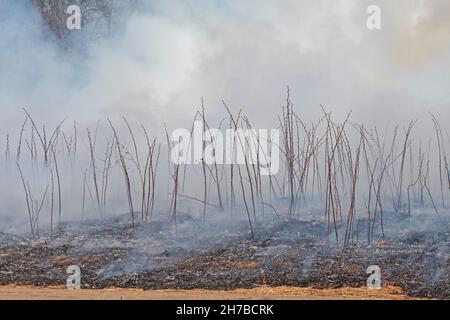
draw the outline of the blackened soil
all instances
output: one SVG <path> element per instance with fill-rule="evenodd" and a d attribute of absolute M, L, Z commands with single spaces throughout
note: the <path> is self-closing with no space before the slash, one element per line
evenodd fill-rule
<path fill-rule="evenodd" d="M 213 225 L 206 226 L 187 216 L 179 218 L 176 231 L 169 221 L 156 221 L 140 225 L 137 230 L 131 231 L 127 223 L 119 219 L 112 219 L 105 223 L 88 222 L 62 225 L 56 234 L 34 239 L 22 235 L 0 234 L 0 285 L 14 284 L 44 286 L 65 284 L 67 279 L 66 268 L 74 264 L 80 266 L 82 273 L 82 287 L 87 288 L 104 288 L 113 286 L 128 288 L 159 289 L 223 289 L 249 288 L 261 285 L 283 285 L 320 288 L 361 287 L 366 285 L 367 277 L 366 270 L 371 265 L 378 265 L 381 269 L 383 285 L 393 285 L 403 288 L 407 294 L 417 297 L 450 298 L 449 255 L 450 232 L 448 228 L 432 232 L 404 232 L 400 238 L 387 237 L 383 240 L 364 241 L 355 236 L 345 248 L 332 237 L 328 237 L 326 223 L 317 221 L 279 220 L 257 226 L 253 240 L 245 224 Z"/>

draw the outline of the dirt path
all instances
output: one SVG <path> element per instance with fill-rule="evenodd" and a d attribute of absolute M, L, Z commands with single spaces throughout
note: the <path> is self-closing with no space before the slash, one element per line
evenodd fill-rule
<path fill-rule="evenodd" d="M 100 300 L 194 300 L 223 299 L 228 300 L 235 299 L 239 300 L 244 299 L 254 299 L 258 300 L 271 299 L 303 300 L 320 299 L 335 299 L 339 300 L 354 299 L 412 299 L 402 293 L 401 289 L 394 287 L 388 287 L 377 290 L 368 290 L 365 288 L 356 288 L 322 289 L 287 287 L 278 287 L 274 288 L 265 286 L 252 289 L 239 289 L 228 291 L 188 290 L 150 290 L 146 291 L 138 289 L 126 289 L 116 288 L 97 290 L 68 290 L 63 287 L 27 287 L 5 286 L 0 288 L 0 300 L 16 300 L 20 299 L 33 300 L 75 300 L 79 299 Z"/>

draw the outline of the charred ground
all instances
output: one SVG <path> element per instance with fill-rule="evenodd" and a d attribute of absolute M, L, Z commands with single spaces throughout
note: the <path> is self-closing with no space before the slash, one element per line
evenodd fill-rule
<path fill-rule="evenodd" d="M 244 222 L 227 223 L 212 221 L 206 224 L 187 215 L 179 215 L 176 229 L 171 219 L 157 219 L 153 222 L 141 224 L 133 232 L 125 217 L 113 218 L 107 220 L 62 224 L 52 239 L 44 236 L 37 240 L 21 235 L 6 233 L 0 234 L 0 285 L 14 284 L 39 286 L 64 285 L 67 278 L 65 271 L 70 264 L 79 265 L 82 271 L 82 288 L 102 288 L 113 287 L 155 289 L 206 289 L 225 290 L 239 288 L 250 288 L 262 285 L 278 286 L 282 285 L 319 288 L 364 287 L 367 279 L 366 270 L 369 265 L 380 265 L 382 272 L 382 284 L 401 287 L 408 295 L 416 297 L 450 298 L 449 272 L 450 268 L 449 255 L 450 231 L 447 221 L 438 221 L 441 227 L 435 230 L 410 231 L 406 229 L 386 230 L 386 238 L 368 243 L 364 236 L 364 220 L 347 247 L 338 246 L 333 238 L 327 239 L 327 224 L 319 220 L 305 221 L 281 218 L 258 224 L 253 240 Z M 398 220 L 395 224 L 411 223 L 411 218 L 390 217 Z"/>

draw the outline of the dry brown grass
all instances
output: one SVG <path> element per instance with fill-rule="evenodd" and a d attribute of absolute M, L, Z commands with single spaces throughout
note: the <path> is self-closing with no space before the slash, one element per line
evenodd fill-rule
<path fill-rule="evenodd" d="M 67 290 L 63 286 L 42 288 L 42 287 L 6 286 L 0 288 L 0 300 L 7 299 L 14 300 L 19 299 L 40 300 L 38 299 L 61 300 L 70 299 L 74 300 L 79 299 L 102 300 L 128 300 L 153 299 L 174 300 L 219 299 L 223 300 L 236 299 L 241 299 L 304 300 L 399 300 L 414 299 L 404 294 L 400 288 L 396 287 L 388 286 L 378 290 L 370 290 L 366 288 L 352 288 L 322 289 L 289 287 L 285 286 L 275 287 L 263 286 L 251 289 L 239 289 L 227 291 L 211 290 L 150 290 L 113 288 L 98 290 Z"/>
<path fill-rule="evenodd" d="M 231 261 L 230 263 L 226 264 L 226 267 L 236 269 L 255 269 L 259 267 L 259 263 L 252 261 Z"/>
<path fill-rule="evenodd" d="M 71 258 L 67 256 L 63 255 L 64 256 L 58 256 L 53 259 L 53 266 L 58 267 L 63 267 L 71 265 L 74 263 L 74 259 Z"/>

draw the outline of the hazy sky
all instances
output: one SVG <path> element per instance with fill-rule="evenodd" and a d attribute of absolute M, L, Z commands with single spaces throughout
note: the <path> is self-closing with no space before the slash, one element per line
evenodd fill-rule
<path fill-rule="evenodd" d="M 203 96 L 210 115 L 224 112 L 220 102 L 224 98 L 233 109 L 241 108 L 261 126 L 276 125 L 275 117 L 285 96 L 287 84 L 291 87 L 293 100 L 298 111 L 309 119 L 317 118 L 321 104 L 341 115 L 353 110 L 355 118 L 369 125 L 382 124 L 388 120 L 405 122 L 426 116 L 429 110 L 443 117 L 450 116 L 450 0 L 398 0 L 394 1 L 328 0 L 164 1 L 143 1 L 148 3 L 118 26 L 113 37 L 89 43 L 85 54 L 64 54 L 42 33 L 39 17 L 23 1 L 1 0 L 0 5 L 0 101 L 3 128 L 23 118 L 21 108 L 26 107 L 39 117 L 56 121 L 66 116 L 86 122 L 93 122 L 100 118 L 125 115 L 134 120 L 161 128 L 164 121 L 174 125 L 188 125 Z M 381 6 L 382 31 L 371 31 L 366 28 L 367 8 L 371 3 Z"/>
<path fill-rule="evenodd" d="M 143 124 L 149 129 L 151 136 L 164 134 L 164 122 L 169 129 L 190 128 L 193 115 L 204 97 L 207 115 L 218 120 L 225 116 L 222 99 L 235 111 L 241 108 L 250 119 L 254 127 L 273 128 L 278 126 L 277 117 L 289 86 L 296 110 L 307 121 L 319 119 L 321 111 L 320 104 L 341 118 L 352 109 L 354 121 L 364 122 L 365 126 L 385 126 L 388 122 L 406 124 L 412 119 L 420 119 L 410 140 L 426 142 L 434 133 L 428 112 L 432 111 L 440 118 L 442 127 L 450 116 L 450 0 L 239 0 L 226 1 L 200 0 L 135 0 L 142 3 L 139 8 L 125 12 L 113 11 L 114 26 L 112 35 L 94 41 L 86 39 L 84 31 L 73 34 L 69 39 L 72 50 L 64 51 L 43 29 L 40 15 L 24 0 L 0 0 L 0 153 L 5 154 L 6 133 L 11 139 L 11 147 L 17 141 L 24 118 L 23 107 L 27 108 L 39 125 L 45 124 L 48 129 L 68 115 L 69 125 L 77 119 L 84 134 L 86 124 L 92 129 L 99 119 L 127 117 L 132 126 Z M 16 171 L 7 166 L 2 166 L 0 214 L 19 214 L 26 218 L 22 187 Z M 82 192 L 84 167 L 77 171 L 61 168 L 67 182 L 63 187 L 64 214 L 80 215 L 79 198 L 73 196 Z M 120 172 L 116 171 L 116 183 L 111 180 L 111 207 L 117 206 L 119 212 L 127 210 Z M 373 3 L 381 8 L 382 30 L 373 31 L 366 29 L 367 7 Z M 31 171 L 37 189 L 48 184 L 48 175 L 36 175 L 32 166 Z M 158 182 L 161 196 L 168 194 L 163 182 Z M 208 121 L 213 128 L 219 121 Z M 127 4 L 129 0 L 110 0 Z M 161 181 L 169 181 L 165 172 Z M 195 186 L 191 179 L 190 193 Z M 85 138 L 84 151 L 88 150 Z"/>

